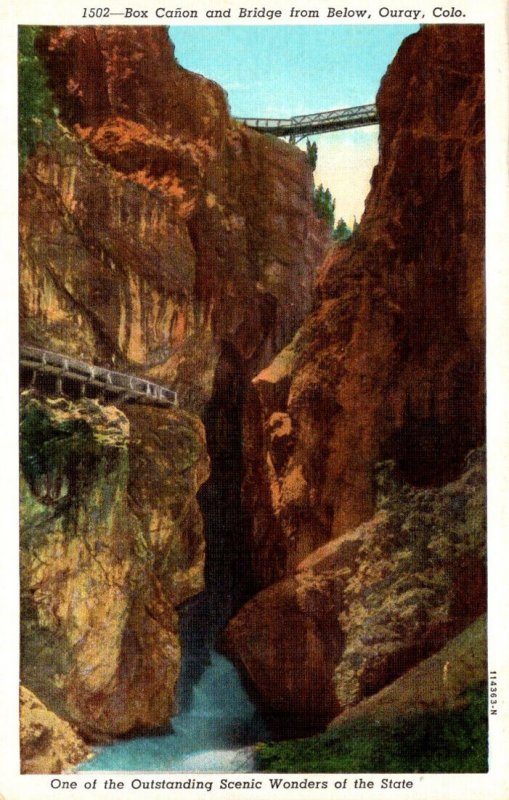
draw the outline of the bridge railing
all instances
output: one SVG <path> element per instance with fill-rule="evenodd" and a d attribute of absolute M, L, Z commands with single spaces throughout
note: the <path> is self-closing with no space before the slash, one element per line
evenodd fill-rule
<path fill-rule="evenodd" d="M 20 349 L 20 361 L 21 365 L 47 374 L 51 374 L 86 384 L 90 384 L 102 388 L 106 391 L 124 395 L 124 399 L 142 399 L 150 403 L 178 405 L 177 393 L 169 388 L 155 383 L 146 379 L 98 366 L 55 352 L 30 346 L 22 345 Z"/>
<path fill-rule="evenodd" d="M 243 118 L 235 117 L 236 121 L 250 127 L 257 127 L 261 128 L 268 127 L 274 127 L 292 124 L 292 118 Z"/>

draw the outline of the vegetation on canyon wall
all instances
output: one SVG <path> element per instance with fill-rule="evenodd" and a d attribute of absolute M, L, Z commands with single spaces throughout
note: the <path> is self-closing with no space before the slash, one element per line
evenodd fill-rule
<path fill-rule="evenodd" d="M 422 661 L 395 681 L 336 718 L 325 733 L 295 741 L 270 742 L 257 747 L 258 764 L 262 771 L 364 772 L 482 772 L 487 770 L 488 741 L 488 702 L 486 686 L 487 654 L 486 618 L 482 616 L 449 642 L 437 653 Z"/>
<path fill-rule="evenodd" d="M 441 487 L 418 488 L 405 481 L 393 463 L 385 462 L 377 467 L 378 501 L 376 513 L 369 521 L 326 543 L 301 561 L 293 575 L 271 584 L 246 604 L 229 624 L 225 642 L 242 670 L 248 675 L 268 707 L 308 714 L 321 710 L 332 715 L 352 708 L 441 647 L 486 610 L 486 522 L 485 453 L 481 447 L 470 454 L 458 479 Z M 479 658 L 483 656 L 482 641 L 477 641 Z"/>
<path fill-rule="evenodd" d="M 181 662 L 175 606 L 202 588 L 204 547 L 201 520 L 195 494 L 209 472 L 202 423 L 184 412 L 154 408 L 119 409 L 90 399 L 45 398 L 31 389 L 21 396 L 21 540 L 22 680 L 50 710 L 74 724 L 88 739 L 101 740 L 129 731 L 163 725 L 174 710 L 175 686 Z"/>
<path fill-rule="evenodd" d="M 47 97 L 41 62 L 47 71 L 53 104 L 59 107 L 59 124 L 50 140 L 26 138 L 28 159 L 20 181 L 20 329 L 23 342 L 155 379 L 179 391 L 179 410 L 129 405 L 119 408 L 89 399 L 50 398 L 52 387 L 39 384 L 22 394 L 21 501 L 22 679 L 41 701 L 93 742 L 162 725 L 175 713 L 175 686 L 181 663 L 176 607 L 203 590 L 205 544 L 197 494 L 210 472 L 203 425 L 195 414 L 208 406 L 225 347 L 234 353 L 242 386 L 293 334 L 311 305 L 312 270 L 324 254 L 329 237 L 312 209 L 312 175 L 303 153 L 285 143 L 241 128 L 229 117 L 224 93 L 216 84 L 177 66 L 166 28 L 42 28 L 23 31 L 22 60 L 41 77 L 27 87 L 26 118 L 38 120 L 34 108 Z M 222 438 L 224 409 L 218 408 L 218 438 Z"/>
<path fill-rule="evenodd" d="M 45 69 L 37 54 L 35 47 L 35 41 L 40 29 L 34 26 L 20 26 L 19 30 L 18 51 L 18 109 L 19 151 L 20 169 L 24 167 L 29 156 L 40 141 L 47 141 L 55 127 L 55 110 L 52 96 L 47 84 L 47 77 Z"/>
<path fill-rule="evenodd" d="M 319 773 L 363 772 L 390 773 L 466 773 L 487 771 L 487 734 L 487 693 L 485 683 L 466 692 L 464 709 L 448 709 L 431 713 L 417 713 L 395 719 L 357 719 L 320 735 L 304 739 L 259 745 L 257 751 L 258 766 L 261 771 L 280 773 L 314 772 Z"/>

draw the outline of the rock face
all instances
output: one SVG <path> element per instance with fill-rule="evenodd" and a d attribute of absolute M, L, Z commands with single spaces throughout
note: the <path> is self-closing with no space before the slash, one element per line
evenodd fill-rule
<path fill-rule="evenodd" d="M 212 390 L 214 372 L 223 340 L 235 348 L 246 375 L 253 376 L 290 339 L 310 307 L 312 274 L 323 254 L 329 236 L 312 209 L 312 173 L 303 153 L 282 141 L 251 132 L 231 121 L 223 91 L 214 83 L 177 66 L 165 27 L 78 28 L 46 29 L 38 43 L 62 122 L 66 125 L 48 148 L 41 147 L 29 164 L 21 186 L 21 334 L 24 342 L 66 350 L 102 365 L 116 364 L 151 375 L 178 388 L 186 407 L 201 410 Z"/>
<path fill-rule="evenodd" d="M 230 589 L 237 603 L 259 589 L 230 624 L 225 644 L 270 709 L 334 716 L 376 692 L 445 644 L 485 609 L 484 524 L 484 338 L 483 261 L 484 144 L 482 27 L 449 25 L 424 28 L 404 42 L 379 91 L 380 155 L 361 227 L 349 243 L 330 249 L 318 274 L 311 314 L 312 274 L 324 255 L 327 233 L 312 210 L 312 176 L 304 155 L 290 145 L 243 129 L 230 119 L 224 95 L 218 86 L 177 66 L 165 28 L 46 28 L 38 45 L 61 116 L 57 134 L 31 157 L 21 181 L 21 340 L 153 378 L 178 390 L 181 405 L 206 419 L 214 478 L 201 498 L 210 508 L 209 530 L 223 529 L 216 562 L 249 564 L 249 580 Z M 172 711 L 180 657 L 175 607 L 203 586 L 204 541 L 196 492 L 209 473 L 201 422 L 187 413 L 144 407 L 114 408 L 89 400 L 48 399 L 31 390 L 22 396 L 22 657 L 24 683 L 49 706 L 94 741 L 166 723 Z"/>
<path fill-rule="evenodd" d="M 22 686 L 20 692 L 20 730 L 21 752 L 21 773 L 37 774 L 58 773 L 68 770 L 83 761 L 89 754 L 89 748 L 68 723 L 60 719 L 37 699 L 34 694 Z"/>
<path fill-rule="evenodd" d="M 112 406 L 102 406 L 91 400 L 44 399 L 26 391 L 22 396 L 21 434 L 22 490 L 21 496 L 22 680 L 57 714 L 75 723 L 83 734 L 98 741 L 130 730 L 165 725 L 174 708 L 174 690 L 181 663 L 175 605 L 202 589 L 204 545 L 196 492 L 209 473 L 203 431 L 200 422 L 188 414 L 153 408 L 131 408 L 126 414 Z"/>
<path fill-rule="evenodd" d="M 405 40 L 382 83 L 377 100 L 380 114 L 380 156 L 360 228 L 349 243 L 330 249 L 316 279 L 318 303 L 292 341 L 254 380 L 245 412 L 246 471 L 243 488 L 244 511 L 250 522 L 253 567 L 259 587 L 267 587 L 230 623 L 227 645 L 271 706 L 309 705 L 308 676 L 294 682 L 296 671 L 314 670 L 323 650 L 342 651 L 333 671 L 326 662 L 317 682 L 331 686 L 333 672 L 335 701 L 343 708 L 374 692 L 437 647 L 485 608 L 483 556 L 467 545 L 471 534 L 480 548 L 485 536 L 482 521 L 462 521 L 461 550 L 444 555 L 444 548 L 453 547 L 459 520 L 439 487 L 457 484 L 466 453 L 484 442 L 484 104 L 482 27 L 474 26 L 429 26 Z M 375 464 L 389 458 L 414 501 L 405 506 L 405 519 L 386 503 L 375 479 Z M 319 593 L 320 607 L 332 609 L 325 626 L 329 644 L 303 633 L 325 618 L 314 602 Z M 291 626 L 275 612 L 285 603 L 298 608 L 298 622 Z M 284 663 L 272 643 L 286 639 Z M 438 574 L 433 565 L 438 551 L 442 552 Z M 477 497 L 481 498 L 484 480 L 478 477 Z M 256 651 L 253 641 L 260 634 L 263 645 Z M 270 688 L 266 673 L 279 676 Z"/>

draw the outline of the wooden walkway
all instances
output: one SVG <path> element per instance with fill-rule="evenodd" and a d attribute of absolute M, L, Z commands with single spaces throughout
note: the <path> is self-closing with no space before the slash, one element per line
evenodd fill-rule
<path fill-rule="evenodd" d="M 177 392 L 142 378 L 93 365 L 65 355 L 47 350 L 29 346 L 20 345 L 20 366 L 31 371 L 31 384 L 35 386 L 38 375 L 53 376 L 55 380 L 55 394 L 64 394 L 64 380 L 80 386 L 80 396 L 86 396 L 87 387 L 94 387 L 94 391 L 115 396 L 117 402 L 130 401 L 142 402 L 154 405 L 178 405 Z"/>

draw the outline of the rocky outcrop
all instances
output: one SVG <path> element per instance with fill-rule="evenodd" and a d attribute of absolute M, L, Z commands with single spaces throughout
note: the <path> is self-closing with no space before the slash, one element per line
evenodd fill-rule
<path fill-rule="evenodd" d="M 393 458 L 410 482 L 419 485 L 438 485 L 456 476 L 469 449 L 483 442 L 484 414 L 484 131 L 482 27 L 476 26 L 429 26 L 405 40 L 384 79 L 377 100 L 380 116 L 380 156 L 360 228 L 350 242 L 331 249 L 318 273 L 317 286 L 319 302 L 292 342 L 254 381 L 246 412 L 247 472 L 244 485 L 244 503 L 250 522 L 259 586 L 289 574 L 310 551 L 371 517 L 375 504 L 373 466 L 385 458 Z"/>
<path fill-rule="evenodd" d="M 177 66 L 165 28 L 46 28 L 38 43 L 60 114 L 59 131 L 31 157 L 21 181 L 21 333 L 23 341 L 152 377 L 177 389 L 184 408 L 205 414 L 215 477 L 201 498 L 224 533 L 218 561 L 249 565 L 249 578 L 231 591 L 237 602 L 261 588 L 229 625 L 225 644 L 270 709 L 332 715 L 379 691 L 468 625 L 485 609 L 484 524 L 484 455 L 467 453 L 482 444 L 484 420 L 483 190 L 484 171 L 482 27 L 428 26 L 404 42 L 380 89 L 380 158 L 359 232 L 328 253 L 315 281 L 316 302 L 310 315 L 312 273 L 324 253 L 327 233 L 312 211 L 312 176 L 304 155 L 288 144 L 246 130 L 232 122 L 220 87 Z M 180 657 L 174 606 L 199 591 L 203 580 L 203 534 L 195 494 L 207 475 L 202 427 L 196 418 L 176 411 L 132 407 L 122 411 L 90 401 L 46 400 L 30 392 L 23 397 L 22 492 L 23 669 L 25 682 L 47 705 L 96 740 L 165 723 L 174 709 L 174 690 Z M 239 446 L 243 415 L 244 465 Z M 245 381 L 257 373 L 247 396 Z M 241 472 L 243 508 L 238 497 Z"/>
<path fill-rule="evenodd" d="M 22 394 L 21 437 L 21 497 L 22 681 L 60 716 L 73 722 L 81 733 L 97 741 L 132 730 L 165 725 L 174 709 L 175 685 L 181 664 L 175 605 L 199 591 L 203 583 L 204 542 L 196 492 L 209 473 L 202 425 L 188 413 L 152 408 L 130 408 L 127 413 L 91 400 L 44 399 L 31 392 Z"/>
<path fill-rule="evenodd" d="M 393 789 L 403 785 L 397 777 L 405 773 L 486 773 L 488 769 L 488 710 L 486 618 L 482 616 L 438 652 L 406 673 L 382 690 L 349 709 L 331 722 L 326 731 L 303 739 L 263 743 L 256 748 L 256 765 L 259 771 L 272 773 L 375 773 L 396 774 L 396 780 L 386 786 Z"/>
<path fill-rule="evenodd" d="M 87 758 L 91 752 L 85 743 L 76 733 L 70 724 L 60 719 L 40 702 L 33 693 L 24 687 L 20 688 L 20 733 L 21 755 L 21 772 L 27 774 L 40 774 L 57 773 L 68 771 Z"/>
<path fill-rule="evenodd" d="M 323 254 L 329 236 L 312 209 L 312 175 L 304 153 L 284 142 L 249 131 L 230 119 L 223 91 L 214 83 L 177 66 L 166 28 L 144 27 L 46 29 L 38 41 L 62 124 L 50 146 L 40 146 L 21 181 L 21 334 L 24 341 L 75 354 L 96 363 L 121 365 L 127 370 L 148 373 L 177 388 L 187 408 L 202 409 L 212 390 L 214 372 L 223 340 L 235 348 L 246 375 L 252 376 L 290 339 L 310 307 L 312 275 Z"/>
<path fill-rule="evenodd" d="M 245 605 L 228 626 L 225 646 L 270 708 L 312 714 L 345 711 L 384 687 L 419 661 L 437 650 L 486 610 L 486 542 L 485 453 L 481 449 L 470 454 L 460 479 L 439 488 L 416 488 L 398 478 L 393 461 L 380 465 L 377 472 L 378 502 L 374 518 L 316 550 L 301 562 L 293 576 L 264 589 Z"/>
<path fill-rule="evenodd" d="M 474 686 L 485 682 L 487 673 L 487 622 L 484 614 L 434 655 L 423 661 L 376 694 L 363 700 L 355 706 L 350 708 L 331 722 L 330 727 L 334 728 L 354 719 L 371 719 L 385 721 L 422 712 L 440 711 L 462 707 L 468 703 L 466 693 Z"/>

